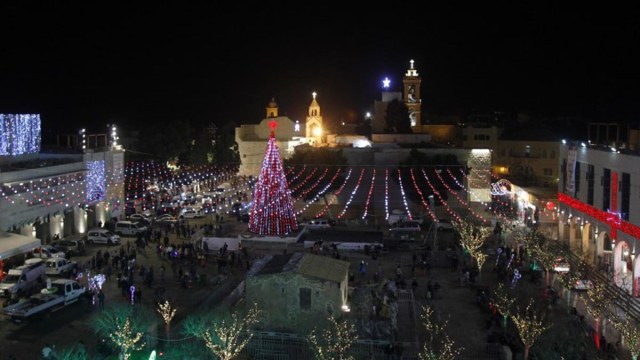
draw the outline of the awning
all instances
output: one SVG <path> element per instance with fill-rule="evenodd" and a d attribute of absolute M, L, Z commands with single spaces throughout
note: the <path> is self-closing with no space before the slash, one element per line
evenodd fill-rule
<path fill-rule="evenodd" d="M 32 250 L 41 246 L 41 240 L 39 239 L 27 236 L 11 233 L 0 232 L 0 259 L 4 260 L 12 256 L 28 252 Z"/>

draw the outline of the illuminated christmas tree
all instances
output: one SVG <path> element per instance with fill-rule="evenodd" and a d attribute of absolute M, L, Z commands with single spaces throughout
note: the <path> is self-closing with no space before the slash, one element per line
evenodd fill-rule
<path fill-rule="evenodd" d="M 271 132 L 258 181 L 255 187 L 253 197 L 253 204 L 249 224 L 249 230 L 254 233 L 261 235 L 283 235 L 288 234 L 297 229 L 297 222 L 291 199 L 291 195 L 287 183 L 274 133 L 278 123 L 273 119 L 269 124 Z"/>

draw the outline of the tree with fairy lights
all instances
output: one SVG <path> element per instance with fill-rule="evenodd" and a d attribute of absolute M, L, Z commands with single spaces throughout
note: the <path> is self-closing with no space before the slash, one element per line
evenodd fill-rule
<path fill-rule="evenodd" d="M 633 360 L 637 360 L 640 353 L 640 329 L 636 321 L 633 320 L 629 313 L 628 308 L 622 316 L 615 314 L 613 316 L 612 323 L 614 327 L 618 331 L 621 336 L 621 342 L 628 350 L 631 353 Z"/>
<path fill-rule="evenodd" d="M 163 303 L 158 304 L 156 311 L 162 316 L 165 326 L 166 335 L 168 338 L 170 331 L 170 324 L 172 320 L 176 313 L 177 309 L 171 306 L 170 302 L 167 300 Z"/>
<path fill-rule="evenodd" d="M 528 304 L 524 313 L 517 312 L 511 317 L 516 326 L 521 340 L 525 347 L 524 360 L 528 360 L 529 351 L 541 334 L 550 327 L 543 322 L 542 316 L 538 316 L 533 308 L 533 300 L 531 299 Z"/>
<path fill-rule="evenodd" d="M 210 316 L 191 316 L 186 319 L 183 325 L 186 334 L 195 336 L 204 340 L 207 349 L 214 355 L 222 360 L 229 360 L 238 356 L 251 339 L 253 335 L 251 328 L 259 322 L 259 311 L 256 303 L 244 314 L 240 314 L 238 310 L 230 314 L 226 313 L 221 313 Z"/>
<path fill-rule="evenodd" d="M 462 220 L 458 221 L 452 221 L 452 225 L 460 236 L 460 242 L 465 252 L 468 252 L 472 259 L 475 259 L 478 270 L 478 277 L 480 277 L 482 267 L 487 257 L 482 251 L 482 248 L 491 231 L 491 229 L 487 227 L 476 227 L 473 223 Z"/>
<path fill-rule="evenodd" d="M 286 235 L 296 230 L 298 226 L 296 216 L 293 207 L 290 193 L 275 137 L 275 130 L 278 124 L 274 119 L 269 124 L 271 132 L 261 170 L 254 190 L 252 207 L 249 224 L 249 231 L 261 235 L 273 236 L 274 235 Z"/>
<path fill-rule="evenodd" d="M 594 339 L 597 349 L 600 349 L 600 321 L 602 318 L 602 325 L 605 327 L 606 318 L 604 316 L 612 303 L 612 299 L 606 294 L 606 283 L 602 281 L 592 281 L 592 286 L 587 291 L 585 296 L 583 295 L 584 304 L 588 312 L 594 320 Z"/>
<path fill-rule="evenodd" d="M 108 336 L 116 346 L 120 348 L 120 356 L 123 360 L 127 360 L 130 356 L 132 351 L 141 350 L 144 345 L 139 343 L 142 339 L 144 333 L 135 331 L 132 326 L 131 320 L 127 318 L 122 322 L 118 321 L 115 325 L 115 331 Z"/>
<path fill-rule="evenodd" d="M 453 360 L 458 359 L 463 348 L 456 346 L 454 341 L 447 335 L 445 331 L 448 321 L 439 322 L 436 318 L 434 309 L 430 305 L 422 306 L 422 312 L 421 317 L 423 326 L 425 329 L 427 334 L 427 338 L 419 355 L 420 360 Z"/>
<path fill-rule="evenodd" d="M 503 329 L 506 330 L 507 322 L 508 318 L 511 314 L 511 308 L 515 302 L 515 298 L 510 294 L 508 289 L 500 282 L 492 294 L 491 299 L 492 303 L 498 311 L 503 317 Z"/>
<path fill-rule="evenodd" d="M 120 349 L 120 355 L 122 359 L 128 359 L 133 351 L 139 350 L 144 346 L 141 342 L 146 329 L 151 325 L 150 316 L 143 310 L 124 305 L 115 305 L 104 310 L 92 318 L 91 325 L 99 335 L 106 337 Z"/>
<path fill-rule="evenodd" d="M 339 321 L 332 316 L 329 317 L 329 326 L 322 331 L 312 330 L 307 337 L 307 341 L 316 360 L 352 360 L 355 358 L 347 353 L 358 337 L 354 325 L 349 323 L 345 320 Z"/>

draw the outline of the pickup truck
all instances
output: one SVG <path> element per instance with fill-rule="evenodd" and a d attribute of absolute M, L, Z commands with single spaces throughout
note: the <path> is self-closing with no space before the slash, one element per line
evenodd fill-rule
<path fill-rule="evenodd" d="M 59 279 L 53 281 L 50 288 L 42 289 L 41 293 L 33 295 L 29 298 L 25 300 L 12 305 L 7 306 L 2 309 L 3 314 L 10 317 L 14 323 L 19 323 L 37 314 L 56 311 L 68 305 L 76 302 L 80 297 L 86 293 L 86 288 L 81 286 L 76 280 Z"/>

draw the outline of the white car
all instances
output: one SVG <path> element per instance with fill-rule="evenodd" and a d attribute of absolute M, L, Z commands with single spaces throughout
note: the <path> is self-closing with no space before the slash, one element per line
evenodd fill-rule
<path fill-rule="evenodd" d="M 554 263 L 553 267 L 553 271 L 557 273 L 567 273 L 570 271 L 570 267 L 569 263 L 565 260 L 561 258 L 558 258 Z"/>
<path fill-rule="evenodd" d="M 116 245 L 120 244 L 120 236 L 106 229 L 101 228 L 98 228 L 87 231 L 87 243 L 92 244 L 99 244 Z"/>
<path fill-rule="evenodd" d="M 130 216 L 130 220 L 134 222 L 138 222 L 143 221 L 150 222 L 150 218 L 142 214 L 135 213 L 137 214 L 133 214 Z"/>
<path fill-rule="evenodd" d="M 51 245 L 44 245 L 39 248 L 35 249 L 33 252 L 34 257 L 45 258 L 66 258 L 66 254 L 62 251 L 55 247 Z"/>
<path fill-rule="evenodd" d="M 199 208 L 186 208 L 181 211 L 180 218 L 200 218 L 205 216 L 204 212 Z"/>

